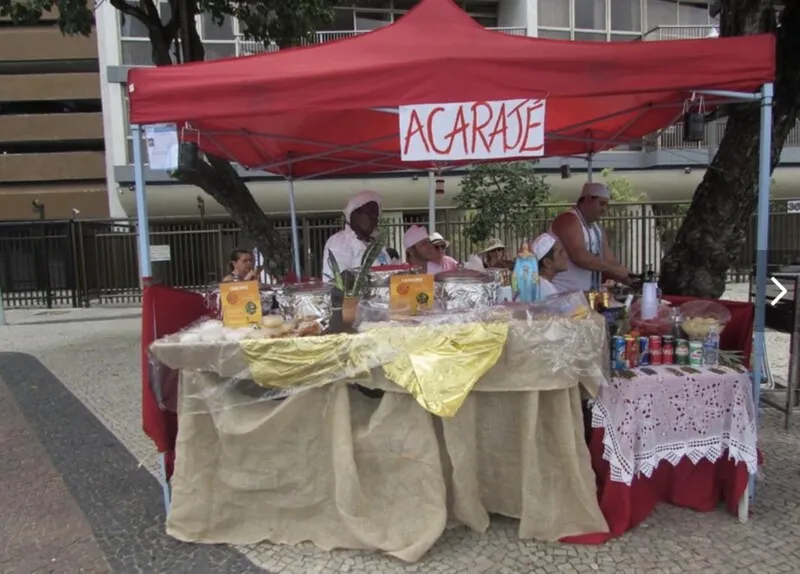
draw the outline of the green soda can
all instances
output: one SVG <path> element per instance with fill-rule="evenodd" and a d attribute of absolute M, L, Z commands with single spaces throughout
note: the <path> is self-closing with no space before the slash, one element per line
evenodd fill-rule
<path fill-rule="evenodd" d="M 697 367 L 701 367 L 703 364 L 703 343 L 698 341 L 691 341 L 689 344 L 689 362 L 690 366 Z"/>
<path fill-rule="evenodd" d="M 675 358 L 675 365 L 689 365 L 689 342 L 685 339 L 677 339 L 675 343 L 675 350 L 674 354 Z"/>

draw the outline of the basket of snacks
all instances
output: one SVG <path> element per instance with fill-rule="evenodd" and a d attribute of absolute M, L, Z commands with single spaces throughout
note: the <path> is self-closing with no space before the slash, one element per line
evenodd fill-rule
<path fill-rule="evenodd" d="M 715 326 L 718 334 L 721 334 L 731 318 L 730 312 L 722 305 L 713 301 L 704 301 L 698 300 L 684 303 L 680 306 L 681 322 L 681 327 L 683 331 L 690 340 L 703 340 L 707 337 L 713 325 Z"/>

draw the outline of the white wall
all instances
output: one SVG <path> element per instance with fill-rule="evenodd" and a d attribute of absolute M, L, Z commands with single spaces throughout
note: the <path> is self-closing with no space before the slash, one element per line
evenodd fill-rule
<path fill-rule="evenodd" d="M 108 66 L 120 66 L 121 59 L 117 10 L 107 2 L 100 2 L 95 12 L 101 87 L 101 95 L 105 148 L 106 177 L 110 218 L 126 218 L 128 214 L 121 203 L 117 183 L 114 176 L 114 165 L 126 165 L 126 137 L 121 84 L 108 83 Z"/>

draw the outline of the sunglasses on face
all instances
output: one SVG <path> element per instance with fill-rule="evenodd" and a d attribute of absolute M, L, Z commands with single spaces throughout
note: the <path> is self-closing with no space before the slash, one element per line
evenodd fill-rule
<path fill-rule="evenodd" d="M 434 245 L 433 243 L 434 248 L 438 250 L 445 250 L 446 248 L 447 247 L 443 244 L 439 243 L 435 243 Z"/>

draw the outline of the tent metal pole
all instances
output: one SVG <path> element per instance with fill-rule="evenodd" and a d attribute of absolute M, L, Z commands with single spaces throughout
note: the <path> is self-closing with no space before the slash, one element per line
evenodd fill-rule
<path fill-rule="evenodd" d="M 140 125 L 131 125 L 133 143 L 134 171 L 136 201 L 140 275 L 142 286 L 149 285 L 152 277 L 152 272 L 150 256 L 150 245 L 148 213 L 145 192 L 145 185 L 144 164 L 142 154 L 142 133 Z"/>
<path fill-rule="evenodd" d="M 589 153 L 587 157 L 587 182 L 591 183 L 593 180 L 593 154 Z"/>
<path fill-rule="evenodd" d="M 758 192 L 756 258 L 756 288 L 754 328 L 755 332 L 753 366 L 753 398 L 755 406 L 755 417 L 758 424 L 758 411 L 760 403 L 761 377 L 765 352 L 765 316 L 767 269 L 768 263 L 771 172 L 773 101 L 774 88 L 772 83 L 765 83 L 761 91 L 761 105 Z M 751 474 L 749 484 L 749 495 L 752 500 L 755 490 L 755 477 Z"/>
<path fill-rule="evenodd" d="M 429 186 L 428 209 L 429 222 L 428 229 L 429 234 L 435 233 L 436 219 L 436 200 L 435 196 L 436 190 L 436 177 L 433 171 L 429 171 Z"/>
<path fill-rule="evenodd" d="M 152 279 L 152 269 L 150 253 L 149 221 L 145 190 L 145 175 L 142 148 L 143 143 L 141 126 L 135 123 L 131 128 L 133 143 L 134 172 L 137 218 L 137 230 L 140 272 L 140 282 L 143 289 L 150 286 Z M 167 474 L 166 453 L 159 452 L 159 481 L 161 485 L 163 501 L 165 512 L 169 513 L 171 502 L 171 493 Z"/>
<path fill-rule="evenodd" d="M 762 100 L 763 92 L 753 93 L 719 90 L 703 90 L 694 92 L 699 95 L 704 95 L 715 96 L 737 100 L 754 101 Z"/>
<path fill-rule="evenodd" d="M 292 243 L 294 267 L 294 271 L 298 282 L 301 281 L 302 275 L 301 273 L 299 235 L 297 221 L 295 196 L 294 187 L 294 179 L 291 177 L 288 178 L 289 188 L 289 196 L 291 220 Z"/>

